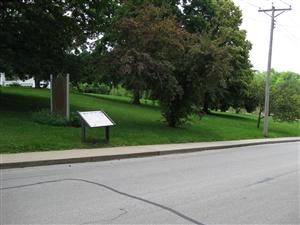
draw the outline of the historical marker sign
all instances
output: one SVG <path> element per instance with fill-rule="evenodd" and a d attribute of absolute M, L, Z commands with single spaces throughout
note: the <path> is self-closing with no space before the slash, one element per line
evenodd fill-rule
<path fill-rule="evenodd" d="M 86 122 L 89 127 L 96 127 L 113 126 L 114 124 L 114 123 L 104 112 L 100 111 L 89 111 L 87 112 L 78 112 L 82 119 Z"/>
<path fill-rule="evenodd" d="M 85 127 L 87 126 L 91 128 L 103 127 L 107 128 L 105 129 L 106 133 L 106 141 L 109 141 L 109 127 L 115 125 L 115 124 L 113 121 L 105 112 L 101 111 L 88 111 L 84 112 L 78 112 L 79 116 L 80 115 L 82 122 L 82 140 L 85 141 L 86 137 L 86 131 Z"/>

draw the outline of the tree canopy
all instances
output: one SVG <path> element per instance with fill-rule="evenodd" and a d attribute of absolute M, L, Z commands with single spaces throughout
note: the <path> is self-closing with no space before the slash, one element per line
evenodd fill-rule
<path fill-rule="evenodd" d="M 166 0 L 114 0 L 110 1 L 102 0 L 89 1 L 71 0 L 45 0 L 39 1 L 25 0 L 23 1 L 5 1 L 0 3 L 0 70 L 9 73 L 16 73 L 20 77 L 27 75 L 34 76 L 37 80 L 48 79 L 50 74 L 55 75 L 69 73 L 74 84 L 82 82 L 104 82 L 109 85 L 121 85 L 132 92 L 134 103 L 138 104 L 144 92 L 149 93 L 151 98 L 158 100 L 162 114 L 169 126 L 175 127 L 185 121 L 194 110 L 209 112 L 209 109 L 219 109 L 225 112 L 230 106 L 238 112 L 242 107 L 252 112 L 258 107 L 263 111 L 263 98 L 256 93 L 263 92 L 262 79 L 253 79 L 252 65 L 249 60 L 251 44 L 246 37 L 246 32 L 240 28 L 242 21 L 242 11 L 230 0 Z M 292 85 L 286 83 L 295 77 L 289 73 L 278 75 L 273 70 L 274 97 Z M 274 100 L 273 112 L 282 120 L 278 112 L 286 107 L 280 106 L 284 101 L 297 105 L 297 97 L 292 101 L 282 98 Z M 294 114 L 288 118 L 296 118 Z"/>
<path fill-rule="evenodd" d="M 109 24 L 116 7 L 116 1 L 104 1 L 100 0 L 92 1 L 50 0 L 36 1 L 26 0 L 24 1 L 1 1 L 0 6 L 0 27 L 1 31 L 0 38 L 0 70 L 6 72 L 12 72 L 16 73 L 21 77 L 25 75 L 33 75 L 38 79 L 48 79 L 50 74 L 66 73 L 70 72 L 74 58 L 81 50 L 86 48 L 86 44 L 87 38 L 95 38 L 106 29 Z"/>
<path fill-rule="evenodd" d="M 299 107 L 300 109 L 300 75 L 289 71 L 285 72 L 278 72 L 273 69 L 272 68 L 271 75 L 270 105 L 270 115 L 272 115 L 273 119 L 277 121 L 284 121 L 291 122 L 299 120 L 300 116 Z M 255 76 L 251 83 L 249 83 L 249 88 L 245 103 L 245 107 L 248 112 L 254 112 L 257 107 L 259 112 L 258 121 L 258 128 L 260 123 L 261 115 L 264 109 L 265 94 L 266 76 L 266 72 L 256 72 Z"/>
<path fill-rule="evenodd" d="M 125 87 L 133 91 L 134 95 L 134 102 L 137 103 L 141 90 L 149 90 L 154 98 L 159 100 L 163 115 L 170 126 L 176 126 L 183 122 L 192 111 L 193 108 L 201 106 L 205 90 L 216 88 L 225 82 L 225 77 L 229 75 L 230 67 L 229 63 L 231 58 L 229 50 L 227 46 L 222 46 L 219 39 L 212 40 L 208 34 L 194 33 L 189 33 L 175 15 L 169 15 L 169 7 L 157 7 L 147 1 L 135 9 L 130 15 L 124 16 L 115 22 L 112 32 L 114 35 L 108 43 L 112 50 L 108 52 L 108 55 L 114 55 L 115 60 L 113 66 L 119 66 L 118 72 Z"/>

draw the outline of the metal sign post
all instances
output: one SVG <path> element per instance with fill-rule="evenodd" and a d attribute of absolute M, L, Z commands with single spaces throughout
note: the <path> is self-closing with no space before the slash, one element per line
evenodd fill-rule
<path fill-rule="evenodd" d="M 81 129 L 81 138 L 82 142 L 85 142 L 86 140 L 86 127 L 83 121 L 81 121 L 82 128 Z"/>
<path fill-rule="evenodd" d="M 109 126 L 106 126 L 105 128 L 105 132 L 106 142 L 109 142 Z"/>

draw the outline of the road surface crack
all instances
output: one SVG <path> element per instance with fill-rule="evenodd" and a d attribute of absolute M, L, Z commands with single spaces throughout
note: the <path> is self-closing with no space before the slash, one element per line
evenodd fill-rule
<path fill-rule="evenodd" d="M 118 219 L 128 213 L 128 211 L 122 208 L 118 209 L 120 210 L 123 211 L 116 216 L 108 219 L 104 219 L 96 220 L 84 223 L 82 224 L 92 224 L 104 222 L 108 222 L 110 223 Z"/>
<path fill-rule="evenodd" d="M 99 186 L 106 189 L 121 195 L 152 205 L 160 208 L 178 216 L 192 223 L 199 225 L 204 225 L 204 224 L 182 213 L 171 208 L 155 202 L 130 194 L 120 191 L 114 188 L 107 185 L 87 180 L 83 179 L 76 179 L 70 178 L 68 179 L 61 179 L 46 181 L 28 184 L 16 186 L 0 188 L 0 190 L 8 190 L 22 188 L 39 185 L 51 183 L 55 183 L 67 181 L 75 181 L 87 183 Z M 123 216 L 124 214 L 120 215 L 118 216 Z"/>
<path fill-rule="evenodd" d="M 260 180 L 256 182 L 246 186 L 247 187 L 249 187 L 265 183 L 269 182 L 281 177 L 294 173 L 299 171 L 298 169 L 296 170 L 294 170 L 283 173 L 272 177 L 268 177 L 264 179 Z"/>
<path fill-rule="evenodd" d="M 117 216 L 110 219 L 107 219 L 103 221 L 107 221 L 111 222 L 115 220 L 128 213 L 128 211 L 124 209 L 120 208 L 119 210 L 123 211 L 118 215 Z"/>

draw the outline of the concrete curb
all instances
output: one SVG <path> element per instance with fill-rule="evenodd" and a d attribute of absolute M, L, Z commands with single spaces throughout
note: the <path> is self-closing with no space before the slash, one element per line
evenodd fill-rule
<path fill-rule="evenodd" d="M 190 147 L 178 149 L 171 149 L 143 151 L 142 148 L 140 152 L 126 153 L 115 154 L 107 155 L 96 155 L 84 157 L 72 157 L 66 158 L 46 159 L 48 158 L 43 159 L 28 161 L 6 162 L 3 159 L 3 155 L 1 155 L 0 169 L 18 168 L 38 166 L 42 166 L 58 164 L 80 163 L 89 162 L 104 161 L 113 160 L 117 160 L 129 158 L 133 158 L 155 156 L 161 155 L 176 154 L 189 153 L 202 151 L 222 149 L 242 147 L 249 146 L 269 144 L 285 143 L 292 142 L 300 142 L 300 138 L 294 138 L 292 139 L 266 139 L 261 141 L 249 140 L 243 140 L 242 139 L 243 143 L 231 144 L 225 144 L 221 145 L 215 144 L 218 142 L 211 142 L 211 146 L 195 147 Z"/>

